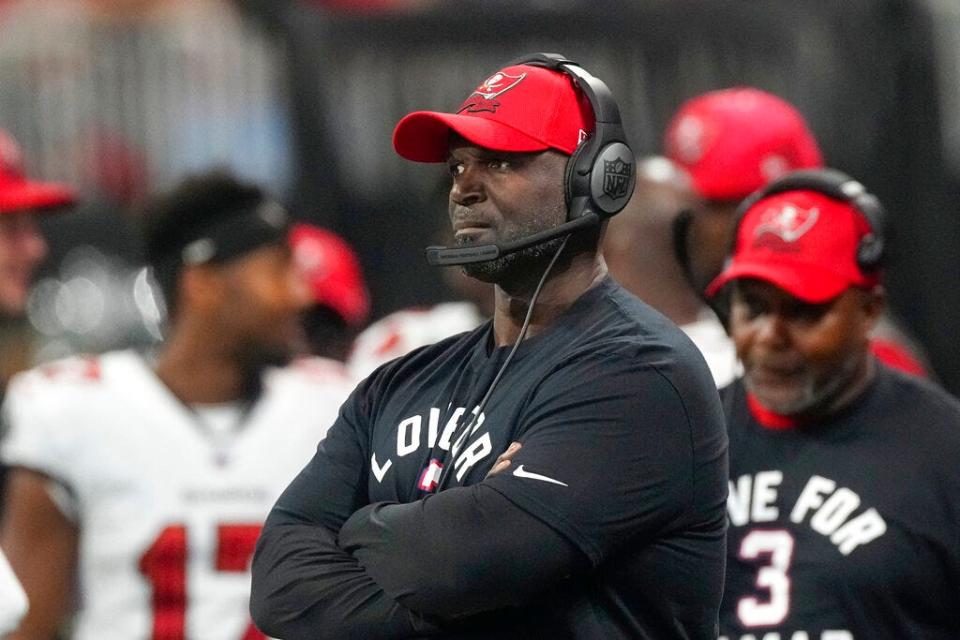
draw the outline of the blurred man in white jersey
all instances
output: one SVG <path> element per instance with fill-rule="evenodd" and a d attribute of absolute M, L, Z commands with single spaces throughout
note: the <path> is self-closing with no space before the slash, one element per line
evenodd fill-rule
<path fill-rule="evenodd" d="M 168 336 L 155 357 L 124 351 L 62 361 L 22 374 L 13 380 L 3 409 L 9 431 L 3 446 L 3 460 L 13 468 L 8 489 L 8 509 L 0 539 L 31 600 L 31 609 L 14 638 L 51 638 L 63 632 L 64 624 L 75 614 L 68 636 L 81 639 L 182 638 L 249 640 L 265 637 L 249 622 L 249 562 L 262 520 L 295 469 L 309 459 L 349 390 L 340 365 L 276 368 L 287 363 L 303 337 L 297 318 L 310 298 L 290 255 L 286 211 L 257 188 L 216 172 L 190 178 L 169 194 L 154 201 L 145 213 L 147 254 L 166 301 L 170 322 Z"/>

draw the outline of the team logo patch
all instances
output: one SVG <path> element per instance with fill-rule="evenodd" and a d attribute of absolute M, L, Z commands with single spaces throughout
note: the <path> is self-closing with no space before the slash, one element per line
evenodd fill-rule
<path fill-rule="evenodd" d="M 754 230 L 754 236 L 758 243 L 765 234 L 771 234 L 778 237 L 789 244 L 796 241 L 809 231 L 817 222 L 819 215 L 819 211 L 816 207 L 808 209 L 797 207 L 789 202 L 779 207 L 767 209 L 762 215 L 761 220 Z"/>
<path fill-rule="evenodd" d="M 486 111 L 495 112 L 500 105 L 496 98 L 515 87 L 527 76 L 526 72 L 517 76 L 499 72 L 484 81 L 464 102 L 458 109 L 458 113 L 465 111 L 473 113 Z"/>
<path fill-rule="evenodd" d="M 418 483 L 418 487 L 421 491 L 430 492 L 436 488 L 439 482 L 443 468 L 443 464 L 438 459 L 431 459 L 428 464 L 421 473 Z"/>
<path fill-rule="evenodd" d="M 701 118 L 690 115 L 681 118 L 667 134 L 667 144 L 672 155 L 687 164 L 694 164 L 700 161 L 706 152 L 715 136 L 715 132 L 711 126 Z"/>
<path fill-rule="evenodd" d="M 633 164 L 623 159 L 618 158 L 612 161 L 608 160 L 604 160 L 604 172 L 603 193 L 613 199 L 623 198 L 627 195 L 628 187 L 633 169 Z"/>
<path fill-rule="evenodd" d="M 787 159 L 778 154 L 771 154 L 764 157 L 761 161 L 759 165 L 761 175 L 765 178 L 766 182 L 771 182 L 790 172 L 791 166 Z"/>

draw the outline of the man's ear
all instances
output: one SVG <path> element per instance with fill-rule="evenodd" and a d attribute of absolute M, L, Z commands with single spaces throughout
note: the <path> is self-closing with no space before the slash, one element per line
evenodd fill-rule
<path fill-rule="evenodd" d="M 864 319 L 867 325 L 866 328 L 867 333 L 872 332 L 881 318 L 886 308 L 886 293 L 883 285 L 876 285 L 872 289 L 863 291 L 861 298 L 861 307 L 864 313 Z"/>
<path fill-rule="evenodd" d="M 219 305 L 224 292 L 220 270 L 215 265 L 199 265 L 185 267 L 180 276 L 179 296 L 180 300 L 180 309 L 206 310 Z"/>

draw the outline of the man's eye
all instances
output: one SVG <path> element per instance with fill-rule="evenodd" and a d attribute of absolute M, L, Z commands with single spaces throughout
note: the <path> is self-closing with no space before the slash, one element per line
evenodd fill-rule
<path fill-rule="evenodd" d="M 755 318 L 767 312 L 767 306 L 761 302 L 756 300 L 747 299 L 743 301 L 743 305 L 749 318 Z"/>
<path fill-rule="evenodd" d="M 791 317 L 808 324 L 815 324 L 824 316 L 829 309 L 830 304 L 805 304 L 799 305 L 790 310 Z"/>
<path fill-rule="evenodd" d="M 455 177 L 463 174 L 465 169 L 463 163 L 451 163 L 447 165 L 450 175 Z"/>
<path fill-rule="evenodd" d="M 505 159 L 492 159 L 488 161 L 488 167 L 492 169 L 501 171 L 509 169 L 512 165 L 510 161 Z"/>

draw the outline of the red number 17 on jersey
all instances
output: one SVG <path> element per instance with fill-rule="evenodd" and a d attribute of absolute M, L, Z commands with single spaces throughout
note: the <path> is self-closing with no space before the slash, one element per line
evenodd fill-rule
<path fill-rule="evenodd" d="M 187 574 L 188 536 L 186 526 L 174 525 L 164 529 L 140 559 L 139 569 L 151 585 L 153 591 L 152 600 L 153 619 L 152 640 L 185 640 L 187 597 Z M 261 528 L 261 524 L 226 524 L 217 526 L 217 547 L 213 569 L 220 572 L 247 572 Z M 240 640 L 263 640 L 267 637 L 257 630 L 251 622 Z"/>

